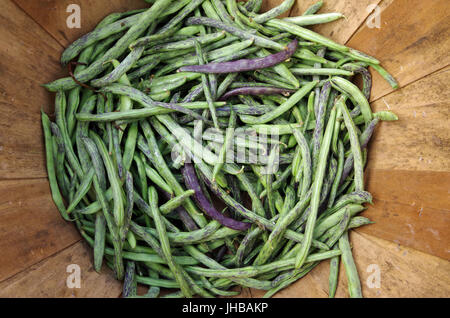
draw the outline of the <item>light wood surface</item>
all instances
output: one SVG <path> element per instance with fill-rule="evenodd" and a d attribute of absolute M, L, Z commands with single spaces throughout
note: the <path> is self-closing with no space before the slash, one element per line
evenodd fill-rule
<path fill-rule="evenodd" d="M 345 18 L 326 24 L 314 26 L 311 29 L 340 43 L 345 43 L 349 40 L 360 25 L 364 22 L 371 12 L 367 12 L 367 7 L 372 4 L 377 6 L 380 2 L 380 0 L 362 0 L 358 1 L 350 0 L 342 0 L 338 1 L 325 1 L 323 6 L 319 13 L 335 12 L 339 12 L 343 14 Z M 290 15 L 294 16 L 303 15 L 306 10 L 313 4 L 317 2 L 317 0 L 305 0 L 301 1 L 297 1 L 292 10 Z"/>
<path fill-rule="evenodd" d="M 449 229 L 450 151 L 449 99 L 450 2 L 443 0 L 424 1 L 416 0 L 346 0 L 338 1 L 326 0 L 322 12 L 340 11 L 348 18 L 313 29 L 337 41 L 377 57 L 400 82 L 401 89 L 394 91 L 375 73 L 372 103 L 374 111 L 391 109 L 401 117 L 397 123 L 380 123 L 370 148 L 370 159 L 366 174 L 368 190 L 374 195 L 374 204 L 363 213 L 377 223 L 360 229 L 350 235 L 365 297 L 450 297 L 450 244 Z M 119 297 L 121 285 L 107 268 L 101 275 L 93 271 L 91 250 L 82 242 L 74 226 L 63 221 L 52 203 L 45 169 L 39 111 L 52 112 L 53 95 L 38 86 L 65 73 L 58 62 L 63 48 L 81 35 L 90 31 L 101 18 L 112 12 L 129 10 L 147 6 L 142 0 L 95 0 L 6 0 L 0 2 L 0 78 L 0 233 L 0 297 Z M 328 262 L 323 262 L 312 273 L 275 297 L 328 297 Z M 82 9 L 82 29 L 67 29 L 67 4 L 79 4 Z M 71 289 L 66 286 L 67 268 L 71 263 L 80 265 L 82 276 L 82 289 Z M 378 4 L 381 11 L 381 29 L 369 28 L 365 22 L 372 13 L 367 10 L 368 4 Z M 380 267 L 381 288 L 369 288 L 366 283 L 370 273 L 366 270 L 371 263 Z M 337 297 L 348 297 L 345 272 L 342 268 Z M 290 15 L 300 15 L 314 0 L 297 1 Z M 261 297 L 262 291 L 244 290 L 242 297 Z M 265 9 L 279 4 L 280 0 L 265 1 Z"/>

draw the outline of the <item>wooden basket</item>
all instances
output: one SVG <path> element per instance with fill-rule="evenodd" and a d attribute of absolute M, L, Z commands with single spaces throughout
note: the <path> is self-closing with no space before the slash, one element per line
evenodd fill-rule
<path fill-rule="evenodd" d="M 450 200 L 450 129 L 449 121 L 450 99 L 450 26 L 450 2 L 446 0 L 325 0 L 324 12 L 342 12 L 347 19 L 314 28 L 326 36 L 377 57 L 401 84 L 401 89 L 395 91 L 375 73 L 372 100 L 373 111 L 392 109 L 401 119 L 396 123 L 381 123 L 371 145 L 369 165 L 366 172 L 368 189 L 374 195 L 374 204 L 363 214 L 377 223 L 352 232 L 351 239 L 365 297 L 450 297 Z M 91 250 L 81 239 L 74 225 L 64 222 L 53 204 L 46 175 L 40 110 L 53 113 L 53 96 L 39 86 L 68 73 L 58 63 L 64 47 L 90 30 L 108 13 L 146 7 L 143 0 L 2 0 L 0 6 L 0 213 L 0 297 L 118 297 L 121 293 L 121 285 L 106 267 L 101 275 L 93 271 Z M 329 263 L 324 262 L 308 276 L 275 296 L 280 297 L 327 297 Z M 68 29 L 66 22 L 69 15 L 66 11 L 69 4 L 80 4 L 82 16 L 81 29 Z M 81 270 L 81 288 L 68 288 L 66 283 L 72 263 L 79 265 Z M 299 0 L 290 15 L 300 15 L 314 0 Z M 348 296 L 346 279 L 342 268 L 337 297 Z M 242 297 L 261 297 L 262 292 L 245 290 Z M 267 0 L 266 9 L 282 0 Z M 379 286 L 374 279 L 378 272 L 381 278 Z"/>

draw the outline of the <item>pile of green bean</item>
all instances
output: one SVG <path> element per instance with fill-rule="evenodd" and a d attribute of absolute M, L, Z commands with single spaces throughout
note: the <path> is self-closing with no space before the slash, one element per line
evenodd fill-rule
<path fill-rule="evenodd" d="M 302 17 L 276 18 L 291 8 L 295 1 L 287 0 L 268 12 L 259 13 L 263 1 L 207 0 L 148 0 L 150 9 L 110 14 L 92 31 L 70 45 L 62 54 L 62 64 L 69 66 L 71 76 L 43 85 L 56 94 L 54 123 L 42 112 L 48 174 L 54 202 L 65 220 L 74 221 L 82 236 L 93 249 L 94 269 L 99 272 L 105 263 L 124 284 L 123 297 L 209 297 L 239 295 L 238 286 L 266 290 L 269 297 L 303 277 L 324 260 L 331 260 L 329 296 L 335 296 L 340 259 L 346 268 L 350 297 L 363 296 L 348 237 L 348 230 L 372 223 L 366 218 L 358 215 L 373 198 L 364 188 L 364 170 L 368 156 L 368 143 L 379 120 L 397 120 L 396 115 L 387 111 L 372 113 L 369 103 L 372 81 L 369 65 L 382 75 L 395 89 L 398 85 L 376 59 L 332 41 L 304 27 L 333 21 L 343 16 L 337 13 L 318 14 L 322 1 L 309 8 Z M 137 296 L 137 284 L 149 285 L 148 294 Z M 360 74 L 362 90 L 350 80 Z M 161 294 L 161 287 L 172 290 Z"/>

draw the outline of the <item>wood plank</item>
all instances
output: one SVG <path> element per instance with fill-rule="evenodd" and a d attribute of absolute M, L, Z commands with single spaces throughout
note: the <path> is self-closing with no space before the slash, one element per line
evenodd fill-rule
<path fill-rule="evenodd" d="M 448 275 L 450 268 L 450 262 L 426 254 L 407 247 L 364 234 L 352 232 L 350 236 L 353 249 L 353 253 L 362 285 L 363 296 L 370 298 L 403 297 L 450 297 L 450 279 Z M 315 297 L 328 297 L 328 287 L 329 261 L 324 261 L 306 276 L 292 285 L 277 294 L 273 297 L 292 298 Z M 336 297 L 340 298 L 348 297 L 348 288 L 345 270 L 341 263 L 338 287 Z M 380 269 L 380 288 L 370 288 L 367 282 L 373 271 L 368 272 L 370 264 L 375 264 Z M 243 297 L 252 297 L 257 298 L 264 295 L 264 291 L 247 290 L 243 293 Z"/>
<path fill-rule="evenodd" d="M 149 7 L 149 5 L 142 0 L 130 0 L 126 1 L 118 0 L 103 1 L 85 0 L 46 0 L 40 1 L 12 0 L 26 12 L 43 28 L 56 39 L 61 45 L 65 47 L 81 36 L 93 29 L 100 20 L 109 14 L 115 12 L 123 12 L 131 10 Z M 72 4 L 79 5 L 81 10 L 81 28 L 76 28 L 70 29 L 67 25 L 67 19 L 71 13 L 66 12 L 67 7 Z"/>
<path fill-rule="evenodd" d="M 450 260 L 450 250 L 449 248 L 450 236 L 448 229 L 450 225 L 450 210 L 446 209 L 435 209 L 424 206 L 415 206 L 408 204 L 402 204 L 395 201 L 385 201 L 374 198 L 374 205 L 362 214 L 376 223 L 372 225 L 363 227 L 356 231 L 365 233 L 409 247 L 419 250 L 428 254 L 440 257 L 444 259 Z"/>
<path fill-rule="evenodd" d="M 386 96 L 372 104 L 373 112 L 390 109 L 400 117 L 398 122 L 383 122 L 377 129 L 370 147 L 368 168 L 388 170 L 394 169 L 399 170 L 443 171 L 450 171 L 450 127 L 449 123 L 450 107 L 450 93 L 447 87 L 450 80 L 450 67 L 430 75 L 420 80 Z"/>
<path fill-rule="evenodd" d="M 437 257 L 432 256 L 410 248 L 365 234 L 351 232 L 351 241 L 353 248 L 353 253 L 362 285 L 363 296 L 373 298 L 400 297 L 404 298 L 413 297 L 425 298 L 430 297 L 450 297 L 450 278 L 448 274 L 450 270 L 450 263 Z M 322 289 L 328 291 L 329 262 L 322 262 L 311 274 Z M 379 267 L 381 276 L 381 288 L 369 288 L 367 282 L 373 272 L 368 272 L 370 264 L 374 264 Z M 337 297 L 348 297 L 347 282 L 344 268 L 341 264 Z"/>
<path fill-rule="evenodd" d="M 425 207 L 437 210 L 448 210 L 450 206 L 448 191 L 450 188 L 450 172 L 416 171 L 392 170 L 366 169 L 367 180 L 366 187 L 372 194 L 375 199 L 388 202 L 395 202 L 402 205 L 408 205 L 416 208 L 419 214 L 422 207 Z"/>
<path fill-rule="evenodd" d="M 383 65 L 399 82 L 402 87 L 409 84 L 450 64 L 450 57 L 448 53 L 450 46 L 450 2 L 445 0 L 426 1 L 416 0 L 398 0 L 394 1 L 388 0 L 381 4 L 381 29 L 371 28 L 364 24 L 350 40 L 347 44 L 379 59 Z M 378 74 L 374 74 L 374 84 L 372 94 L 372 100 L 376 100 L 392 91 L 392 89 Z M 410 13 L 412 7 L 417 14 Z"/>
<path fill-rule="evenodd" d="M 319 13 L 340 12 L 347 18 L 325 24 L 314 26 L 311 29 L 340 43 L 346 43 L 360 26 L 364 22 L 371 12 L 367 12 L 367 7 L 372 4 L 378 4 L 381 0 L 342 0 L 338 1 L 325 1 L 323 6 Z M 308 7 L 317 2 L 317 0 L 297 0 L 297 1 L 292 10 L 290 16 L 296 16 L 301 15 L 306 11 Z"/>
<path fill-rule="evenodd" d="M 3 44 L 0 48 L 0 72 L 2 79 L 0 83 L 0 110 L 2 114 L 0 118 L 0 179 L 23 178 L 37 178 L 46 176 L 42 146 L 42 137 L 40 121 L 40 108 L 48 112 L 52 109 L 52 97 L 40 85 L 60 75 L 59 56 L 60 45 L 29 17 L 10 1 L 1 1 L 0 6 L 0 35 Z"/>
<path fill-rule="evenodd" d="M 83 242 L 78 242 L 59 253 L 48 258 L 0 284 L 0 297 L 8 297 L 12 298 L 17 297 L 25 298 L 29 297 L 38 298 L 103 298 L 107 297 L 112 298 L 116 298 L 120 296 L 122 290 L 122 284 L 114 278 L 112 271 L 104 266 L 102 274 L 97 273 L 93 268 L 91 253 L 91 249 Z M 79 265 L 81 271 L 80 288 L 69 288 L 67 285 L 67 279 L 71 273 L 67 271 L 67 267 L 73 264 Z"/>
<path fill-rule="evenodd" d="M 0 281 L 4 280 L 34 264 L 35 264 L 69 246 L 80 239 L 74 225 L 64 221 L 54 205 L 51 197 L 48 182 L 45 178 L 36 180 L 18 180 L 0 181 L 0 237 L 0 249 L 2 253 L 0 260 Z"/>
<path fill-rule="evenodd" d="M 366 169 L 367 190 L 374 196 L 374 205 L 369 205 L 367 210 L 362 214 L 377 223 L 375 225 L 364 227 L 357 230 L 366 233 L 446 259 L 450 259 L 450 252 L 448 248 L 450 240 L 448 229 L 450 225 L 450 200 L 448 193 L 450 186 L 450 172 L 389 170 Z"/>

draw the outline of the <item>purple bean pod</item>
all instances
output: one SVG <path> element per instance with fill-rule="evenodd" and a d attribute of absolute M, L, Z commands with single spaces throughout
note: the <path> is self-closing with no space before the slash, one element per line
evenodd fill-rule
<path fill-rule="evenodd" d="M 265 57 L 252 59 L 243 59 L 235 61 L 219 63 L 211 63 L 203 65 L 194 65 L 181 67 L 179 70 L 181 72 L 186 71 L 191 72 L 220 74 L 225 73 L 232 73 L 249 71 L 267 68 L 277 65 L 283 62 L 291 57 L 295 52 L 298 46 L 298 40 L 296 39 L 287 45 L 285 50 L 279 52 Z"/>
<path fill-rule="evenodd" d="M 210 203 L 205 195 L 202 190 L 198 180 L 196 174 L 195 170 L 192 164 L 186 163 L 182 171 L 183 176 L 187 187 L 195 191 L 194 198 L 198 205 L 208 216 L 222 224 L 224 226 L 236 230 L 241 231 L 245 231 L 251 227 L 250 223 L 241 222 L 225 216 L 223 214 L 216 210 L 214 206 Z"/>

